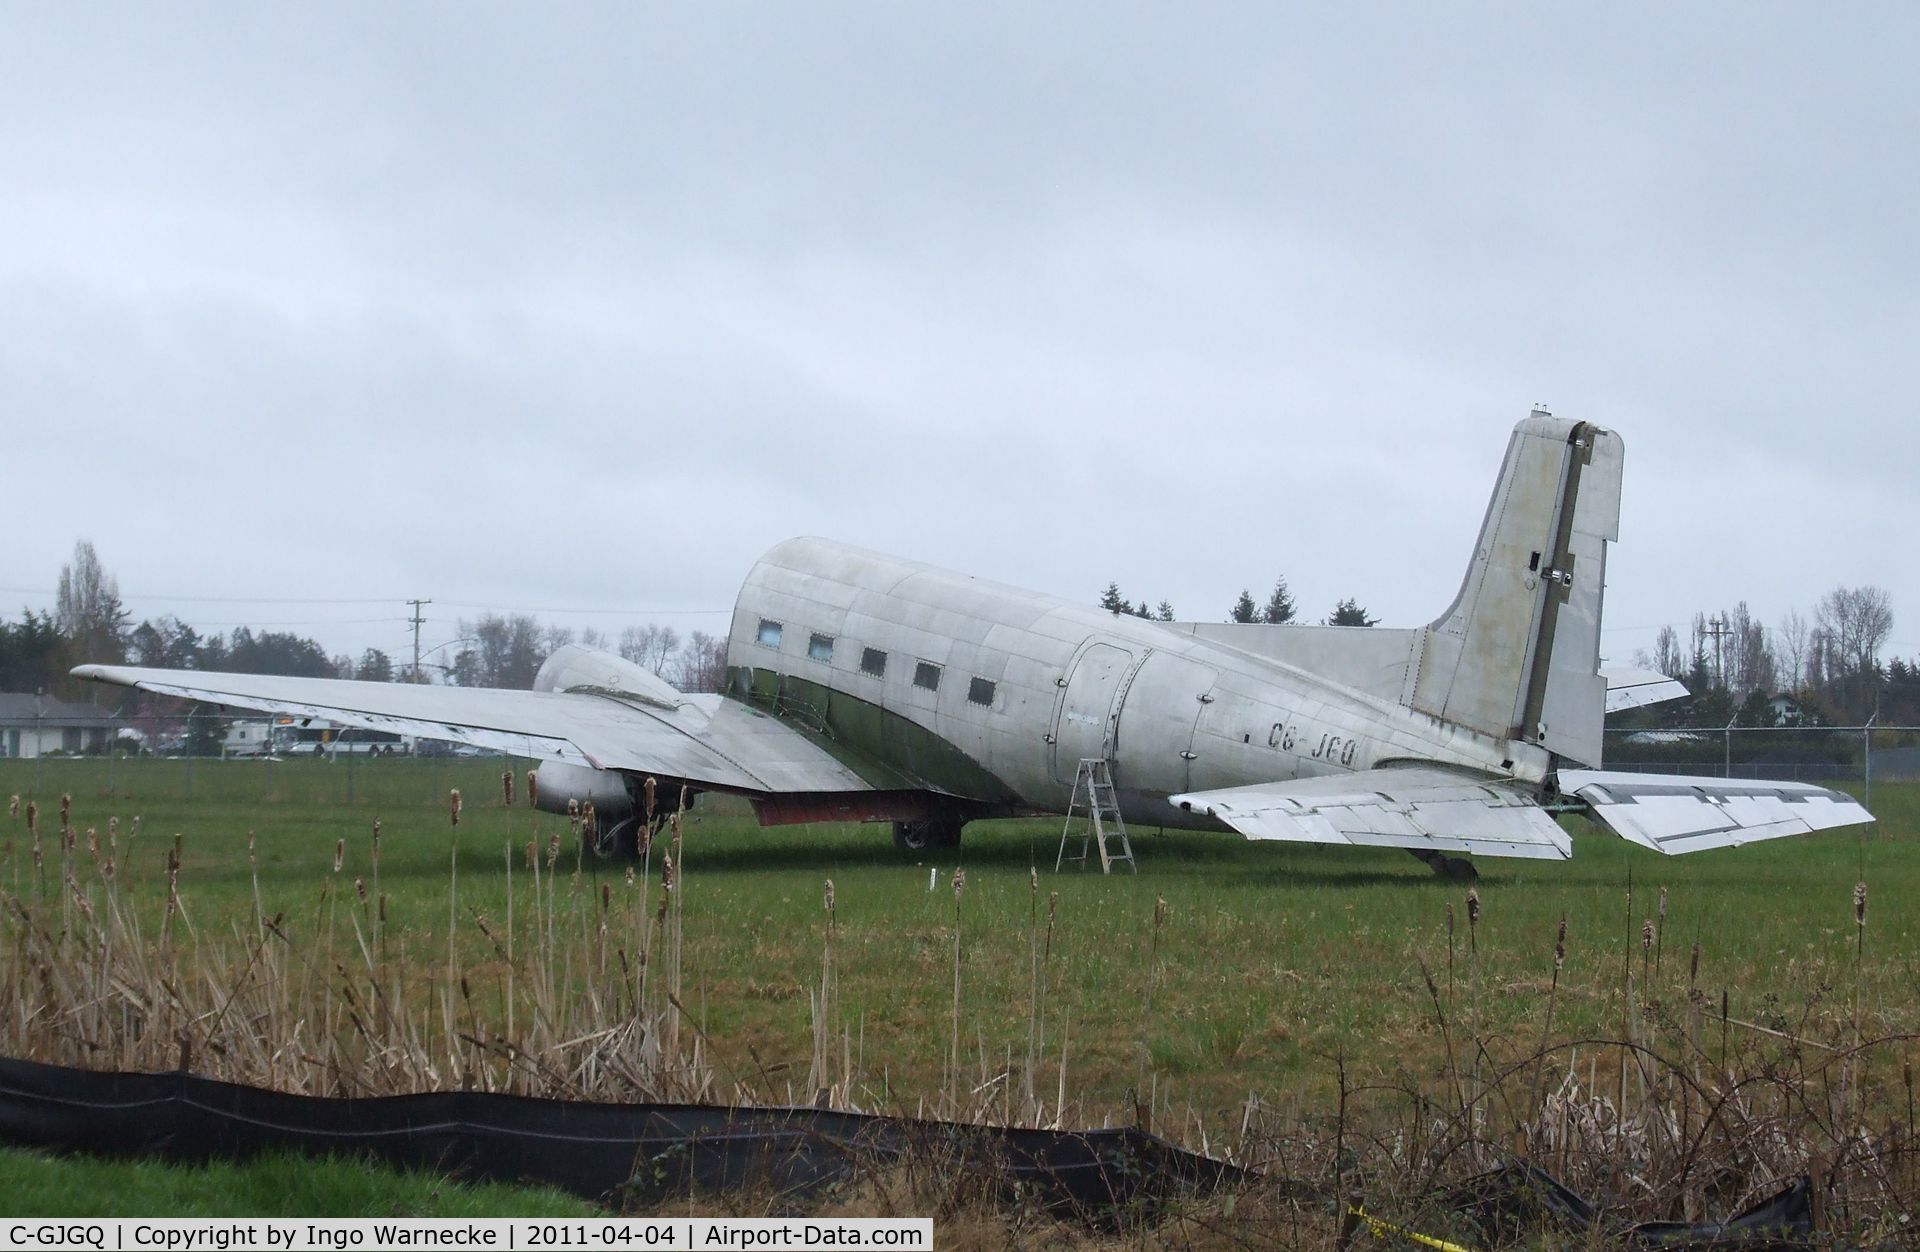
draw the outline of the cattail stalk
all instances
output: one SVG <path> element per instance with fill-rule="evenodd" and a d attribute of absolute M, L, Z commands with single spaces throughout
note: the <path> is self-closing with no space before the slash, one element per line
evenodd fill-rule
<path fill-rule="evenodd" d="M 961 1000 L 962 912 L 962 904 L 966 883 L 966 876 L 963 869 L 956 869 L 952 876 L 954 921 L 953 972 L 953 990 L 949 1064 L 949 1102 L 957 1100 L 958 1078 L 958 1046 Z"/>
<path fill-rule="evenodd" d="M 1659 888 L 1656 914 L 1657 920 L 1653 968 L 1656 974 L 1661 971 L 1663 946 L 1668 897 L 1667 887 L 1663 886 Z"/>
<path fill-rule="evenodd" d="M 1470 888 L 1465 899 L 1469 933 L 1470 996 L 1471 1030 L 1473 1049 L 1471 1065 L 1469 1127 L 1475 1141 L 1476 1157 L 1478 1152 L 1481 1088 L 1481 1060 L 1482 1042 L 1480 1026 L 1480 975 L 1477 952 L 1477 926 L 1481 911 L 1481 902 L 1476 889 Z"/>

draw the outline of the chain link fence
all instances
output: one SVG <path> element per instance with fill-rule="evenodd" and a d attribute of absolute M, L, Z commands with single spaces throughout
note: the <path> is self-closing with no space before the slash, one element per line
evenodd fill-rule
<path fill-rule="evenodd" d="M 162 719 L 124 719 L 111 716 L 17 718 L 0 723 L 0 794 L 43 797 L 64 794 L 110 800 L 365 804 L 380 806 L 444 805 L 449 788 L 462 787 L 483 795 L 500 788 L 501 772 L 512 769 L 520 777 L 536 763 L 525 758 L 447 742 L 196 712 Z"/>
<path fill-rule="evenodd" d="M 1858 784 L 1869 800 L 1873 784 L 1920 782 L 1920 726 L 1748 727 L 1731 726 L 1650 729 L 1608 729 L 1604 739 L 1605 767 L 1638 772 L 1809 782 L 1825 785 Z"/>

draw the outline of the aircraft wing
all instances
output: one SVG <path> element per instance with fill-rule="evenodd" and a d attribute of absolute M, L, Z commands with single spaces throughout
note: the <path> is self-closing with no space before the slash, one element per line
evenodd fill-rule
<path fill-rule="evenodd" d="M 1602 667 L 1599 671 L 1606 683 L 1605 712 L 1611 713 L 1630 708 L 1681 698 L 1689 694 L 1688 689 L 1677 680 L 1657 671 L 1625 667 Z"/>
<path fill-rule="evenodd" d="M 501 690 L 88 665 L 73 670 L 76 677 L 178 697 L 429 738 L 450 740 L 539 759 L 655 775 L 724 790 L 749 793 L 869 791 L 873 787 L 800 732 L 738 700 L 717 696 L 685 696 L 676 704 L 601 692 Z"/>
<path fill-rule="evenodd" d="M 1351 774 L 1174 795 L 1170 803 L 1215 817 L 1250 839 L 1393 847 L 1448 853 L 1474 853 L 1492 856 L 1565 859 L 1571 855 L 1571 838 L 1529 794 L 1511 783 L 1427 766 L 1368 770 Z"/>
<path fill-rule="evenodd" d="M 1622 837 L 1662 853 L 1673 854 L 1746 843 L 1873 821 L 1872 815 L 1848 795 L 1810 784 L 1601 771 L 1560 770 L 1558 780 L 1562 793 L 1586 801 L 1595 820 Z"/>

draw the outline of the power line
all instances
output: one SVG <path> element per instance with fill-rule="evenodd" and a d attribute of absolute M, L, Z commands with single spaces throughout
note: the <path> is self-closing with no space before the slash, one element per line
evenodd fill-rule
<path fill-rule="evenodd" d="M 122 598 L 132 600 L 153 600 L 167 602 L 227 603 L 246 604 L 368 604 L 391 603 L 393 598 L 281 597 L 244 597 L 193 595 L 177 595 L 135 592 L 121 592 Z M 0 587 L 0 593 L 54 596 L 56 592 L 46 588 Z"/>
<path fill-rule="evenodd" d="M 732 614 L 733 608 L 601 607 L 571 607 L 515 605 L 496 602 L 441 600 L 447 606 L 500 612 L 644 616 L 649 615 L 668 616 Z M 243 597 L 122 592 L 123 600 L 194 603 L 285 605 L 339 605 L 411 603 L 406 597 L 344 598 L 340 597 Z M 19 594 L 53 597 L 58 593 L 46 588 L 0 587 L 0 594 Z"/>
<path fill-rule="evenodd" d="M 496 603 L 441 600 L 440 604 L 456 607 L 504 612 L 592 615 L 597 614 L 635 616 L 731 615 L 733 607 L 719 608 L 664 608 L 660 607 L 616 608 L 502 605 Z"/>

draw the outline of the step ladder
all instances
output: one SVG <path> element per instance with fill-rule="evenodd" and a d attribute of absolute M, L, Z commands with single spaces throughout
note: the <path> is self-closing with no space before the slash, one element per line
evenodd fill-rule
<path fill-rule="evenodd" d="M 1055 866 L 1057 873 L 1065 861 L 1087 862 L 1090 845 L 1097 848 L 1103 873 L 1111 873 L 1114 863 L 1125 861 L 1132 872 L 1137 870 L 1113 785 L 1109 760 L 1103 757 L 1080 759 Z M 1078 837 L 1079 853 L 1071 858 L 1065 854 L 1069 840 Z M 1084 825 L 1075 831 L 1076 811 Z M 1118 844 L 1117 852 L 1110 847 L 1110 841 Z"/>

